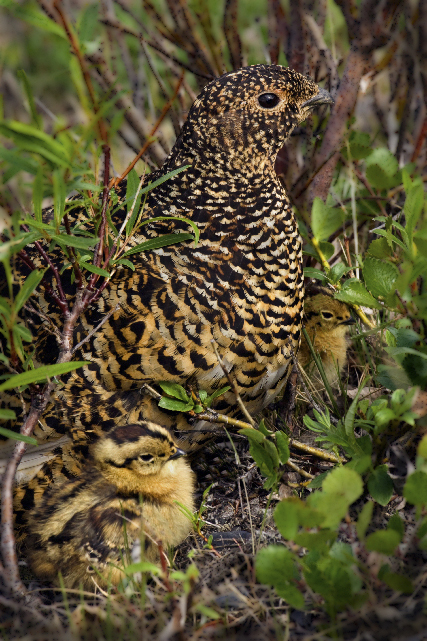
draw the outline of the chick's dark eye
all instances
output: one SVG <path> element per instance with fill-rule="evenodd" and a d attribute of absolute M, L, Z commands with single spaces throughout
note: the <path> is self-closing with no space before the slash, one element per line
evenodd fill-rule
<path fill-rule="evenodd" d="M 261 94 L 258 98 L 258 101 L 261 107 L 268 109 L 274 108 L 280 101 L 280 97 L 273 93 L 263 93 L 265 94 Z"/>
<path fill-rule="evenodd" d="M 324 319 L 331 319 L 333 316 L 333 314 L 329 312 L 323 311 L 321 313 Z"/>
<path fill-rule="evenodd" d="M 151 461 L 153 458 L 153 456 L 149 454 L 144 454 L 146 455 L 141 455 L 139 456 L 140 460 L 141 460 L 145 462 Z"/>

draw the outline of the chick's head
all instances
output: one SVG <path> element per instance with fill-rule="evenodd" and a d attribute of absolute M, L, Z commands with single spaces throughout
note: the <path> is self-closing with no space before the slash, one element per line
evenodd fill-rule
<path fill-rule="evenodd" d="M 347 305 L 339 300 L 334 299 L 330 290 L 320 287 L 307 288 L 304 306 L 305 327 L 309 333 L 315 332 L 324 334 L 345 335 L 349 328 L 355 321 L 351 314 Z"/>
<path fill-rule="evenodd" d="M 204 155 L 214 154 L 216 158 L 229 155 L 231 149 L 240 157 L 242 153 L 246 157 L 261 156 L 272 156 L 279 150 L 294 128 L 307 117 L 312 109 L 322 104 L 332 104 L 333 100 L 327 91 L 321 88 L 311 79 L 291 69 L 277 65 L 252 65 L 226 74 L 206 85 L 191 108 L 181 136 L 181 142 L 192 147 L 194 156 L 202 151 Z"/>
<path fill-rule="evenodd" d="M 94 444 L 92 454 L 95 464 L 103 473 L 116 478 L 118 483 L 124 474 L 142 478 L 159 474 L 165 466 L 170 466 L 171 462 L 186 454 L 177 446 L 168 430 L 164 427 L 148 421 L 137 424 L 130 424 L 113 428 L 109 433 Z"/>

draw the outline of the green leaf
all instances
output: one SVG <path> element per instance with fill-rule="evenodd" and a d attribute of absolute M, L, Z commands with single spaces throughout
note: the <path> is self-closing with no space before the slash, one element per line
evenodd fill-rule
<path fill-rule="evenodd" d="M 249 449 L 252 457 L 258 466 L 262 474 L 267 477 L 270 477 L 274 475 L 274 465 L 272 459 L 263 447 L 253 440 L 251 439 Z"/>
<path fill-rule="evenodd" d="M 79 37 L 81 42 L 90 42 L 93 40 L 98 22 L 98 17 L 99 5 L 96 3 L 90 5 L 86 7 L 81 16 L 79 22 Z"/>
<path fill-rule="evenodd" d="M 405 534 L 405 525 L 402 519 L 398 513 L 396 511 L 391 517 L 387 525 L 387 529 L 391 529 L 394 530 L 399 533 L 400 537 L 401 542 L 402 541 Z"/>
<path fill-rule="evenodd" d="M 162 571 L 160 567 L 152 563 L 146 562 L 139 562 L 137 563 L 133 563 L 122 569 L 126 575 L 132 575 L 136 573 L 149 573 L 157 576 L 162 574 Z"/>
<path fill-rule="evenodd" d="M 393 554 L 400 541 L 400 537 L 399 533 L 393 530 L 379 530 L 367 536 L 365 543 L 366 547 L 369 551 L 375 551 L 386 555 Z"/>
<path fill-rule="evenodd" d="M 400 175 L 398 163 L 393 154 L 387 148 L 377 148 L 366 158 L 366 176 L 371 185 L 375 188 L 380 189 L 387 189 L 397 185 L 400 181 Z"/>
<path fill-rule="evenodd" d="M 297 544 L 310 550 L 315 550 L 323 552 L 336 540 L 337 532 L 329 529 L 323 529 L 317 532 L 309 532 L 303 531 L 296 535 L 295 541 Z"/>
<path fill-rule="evenodd" d="M 356 531 L 359 539 L 363 541 L 365 537 L 366 532 L 371 522 L 372 515 L 374 507 L 374 501 L 368 501 L 363 507 L 359 515 L 356 525 Z"/>
<path fill-rule="evenodd" d="M 363 267 L 363 276 L 367 287 L 374 296 L 380 296 L 385 297 L 393 291 L 394 291 L 394 285 L 399 275 L 399 272 L 396 266 L 392 263 L 383 261 L 373 257 L 367 256 L 365 259 Z"/>
<path fill-rule="evenodd" d="M 80 267 L 81 267 L 85 269 L 92 273 L 105 277 L 105 278 L 109 278 L 110 274 L 109 272 L 105 270 L 90 263 L 87 263 L 83 261 L 79 262 Z"/>
<path fill-rule="evenodd" d="M 12 138 L 19 147 L 23 150 L 35 153 L 43 157 L 54 165 L 62 167 L 69 167 L 70 165 L 67 151 L 63 145 L 34 126 L 16 121 L 2 121 L 0 124 L 0 133 L 9 138 Z"/>
<path fill-rule="evenodd" d="M 89 363 L 88 361 L 73 361 L 71 362 L 42 366 L 36 369 L 27 371 L 13 376 L 8 379 L 0 385 L 0 392 L 10 389 L 16 388 L 33 383 L 42 382 L 48 378 L 52 378 L 69 372 L 79 368 Z"/>
<path fill-rule="evenodd" d="M 381 580 L 392 589 L 397 592 L 401 592 L 405 594 L 410 594 L 414 591 L 414 587 L 410 579 L 402 575 L 395 573 L 390 572 L 386 572 L 381 576 Z"/>
<path fill-rule="evenodd" d="M 351 278 L 344 282 L 341 290 L 335 293 L 334 297 L 339 300 L 346 303 L 366 306 L 370 308 L 381 308 L 381 306 L 366 289 L 362 282 L 355 278 Z"/>
<path fill-rule="evenodd" d="M 424 190 L 422 185 L 417 184 L 410 189 L 407 195 L 404 206 L 404 211 L 406 222 L 406 229 L 409 239 L 412 239 L 413 232 L 416 224 L 420 218 L 424 203 Z"/>
<path fill-rule="evenodd" d="M 154 250 L 155 249 L 174 244 L 188 240 L 194 240 L 194 236 L 190 233 L 176 233 L 174 234 L 165 234 L 149 240 L 134 247 L 124 253 L 123 256 L 127 256 L 144 251 Z"/>
<path fill-rule="evenodd" d="M 322 486 L 323 492 L 335 494 L 344 496 L 348 504 L 349 505 L 358 499 L 363 493 L 363 483 L 361 477 L 353 470 L 343 467 L 338 467 L 331 471 L 325 479 Z"/>
<path fill-rule="evenodd" d="M 165 381 L 167 382 L 160 382 L 159 385 L 165 393 L 186 403 L 190 402 L 190 399 L 185 390 L 182 386 L 176 383 Z"/>
<path fill-rule="evenodd" d="M 307 278 L 317 279 L 318 280 L 325 281 L 327 280 L 327 276 L 322 272 L 318 269 L 309 267 L 304 267 L 304 276 Z"/>
<path fill-rule="evenodd" d="M 255 442 L 260 444 L 264 442 L 265 440 L 265 436 L 259 431 L 255 429 L 251 428 L 244 428 L 240 430 L 239 429 L 239 434 L 246 436 L 251 442 Z"/>
<path fill-rule="evenodd" d="M 372 144 L 368 133 L 358 132 L 351 132 L 349 139 L 349 144 L 350 158 L 354 160 L 361 160 L 367 158 L 372 152 Z M 347 158 L 348 156 L 348 150 L 345 145 L 342 150 L 343 155 Z"/>
<path fill-rule="evenodd" d="M 276 442 L 279 455 L 281 464 L 285 464 L 289 459 L 290 455 L 289 444 L 289 439 L 283 432 L 279 431 L 275 433 Z"/>
<path fill-rule="evenodd" d="M 35 6 L 32 6 L 26 3 L 22 5 L 13 0 L 0 0 L 0 7 L 6 8 L 14 14 L 18 18 L 38 28 L 43 29 L 48 32 L 65 39 L 64 30 L 51 19 L 48 16 Z"/>
<path fill-rule="evenodd" d="M 295 584 L 299 577 L 297 570 L 295 559 L 293 554 L 283 546 L 275 545 L 271 545 L 258 552 L 255 563 L 257 579 L 262 583 L 269 585 L 273 585 L 279 595 L 289 603 L 293 607 L 299 609 L 304 609 L 304 597 L 298 589 Z"/>
<path fill-rule="evenodd" d="M 376 467 L 369 477 L 367 485 L 372 498 L 378 503 L 383 506 L 388 505 L 394 490 L 393 483 L 388 473 L 386 465 L 381 465 Z"/>
<path fill-rule="evenodd" d="M 420 470 L 411 474 L 408 478 L 403 489 L 403 497 L 410 503 L 416 505 L 423 505 L 427 504 L 427 473 Z"/>
<path fill-rule="evenodd" d="M 13 410 L 5 409 L 0 409 L 0 420 L 15 420 L 16 418 L 16 414 Z"/>
<path fill-rule="evenodd" d="M 343 223 L 345 216 L 344 212 L 341 209 L 328 207 L 319 197 L 315 197 L 312 209 L 312 228 L 313 234 L 318 241 L 327 240 Z"/>
<path fill-rule="evenodd" d="M 338 283 L 344 274 L 345 274 L 352 269 L 343 263 L 341 262 L 336 264 L 331 268 L 331 269 L 328 275 L 328 276 L 332 283 Z"/>
<path fill-rule="evenodd" d="M 97 244 L 98 240 L 97 238 L 87 238 L 75 236 L 67 234 L 62 234 L 58 235 L 54 234 L 50 237 L 60 245 L 66 247 L 71 247 L 84 250 L 88 250 L 89 248 L 93 247 Z"/>
<path fill-rule="evenodd" d="M 166 397 L 162 397 L 158 403 L 159 407 L 170 410 L 174 411 L 185 412 L 193 409 L 194 405 L 192 401 L 188 403 L 184 403 L 184 402 L 172 399 Z"/>
<path fill-rule="evenodd" d="M 195 607 L 196 610 L 209 619 L 213 620 L 217 620 L 222 618 L 222 615 L 215 611 L 214 609 L 200 603 L 198 603 Z"/>
<path fill-rule="evenodd" d="M 211 407 L 212 402 L 217 398 L 221 396 L 231 389 L 232 388 L 228 385 L 217 390 L 211 395 L 210 396 L 205 398 L 205 403 L 207 407 Z M 200 395 L 201 400 L 203 400 L 201 396 Z"/>
<path fill-rule="evenodd" d="M 373 240 L 368 247 L 367 254 L 376 258 L 380 259 L 389 257 L 391 254 L 391 249 L 389 246 L 385 237 L 381 237 L 381 238 Z"/>
<path fill-rule="evenodd" d="M 15 300 L 15 310 L 17 314 L 21 308 L 22 308 L 41 281 L 44 275 L 44 271 L 34 270 L 36 271 L 31 272 L 24 282 L 17 294 Z"/>
<path fill-rule="evenodd" d="M 7 438 L 23 442 L 32 445 L 39 445 L 36 439 L 32 437 L 15 432 L 5 428 L 0 427 L 0 435 L 1 435 Z"/>

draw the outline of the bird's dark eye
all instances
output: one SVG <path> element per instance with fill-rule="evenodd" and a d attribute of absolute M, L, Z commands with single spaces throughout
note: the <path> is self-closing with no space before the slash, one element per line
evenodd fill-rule
<path fill-rule="evenodd" d="M 325 311 L 322 311 L 321 313 L 324 319 L 331 319 L 333 316 L 333 314 L 329 312 Z"/>
<path fill-rule="evenodd" d="M 258 101 L 261 107 L 268 109 L 274 108 L 280 102 L 280 98 L 276 94 L 270 93 L 263 93 L 265 94 L 261 94 L 258 98 Z"/>
<path fill-rule="evenodd" d="M 148 462 L 152 460 L 153 458 L 153 456 L 149 454 L 144 454 L 146 455 L 141 455 L 139 456 L 140 460 L 145 461 L 143 462 Z"/>

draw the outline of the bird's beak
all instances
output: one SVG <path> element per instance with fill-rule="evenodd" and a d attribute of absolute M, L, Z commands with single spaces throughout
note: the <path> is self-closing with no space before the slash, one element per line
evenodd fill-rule
<path fill-rule="evenodd" d="M 352 325 L 356 324 L 356 320 L 351 316 L 349 319 L 341 323 L 343 325 Z"/>
<path fill-rule="evenodd" d="M 319 88 L 319 93 L 314 96 L 308 100 L 301 104 L 302 108 L 307 107 L 313 108 L 319 106 L 323 104 L 334 104 L 334 101 L 328 91 L 322 88 Z"/>
<path fill-rule="evenodd" d="M 181 449 L 178 448 L 175 453 L 171 456 L 170 456 L 169 460 L 173 460 L 186 455 L 186 452 Z"/>

